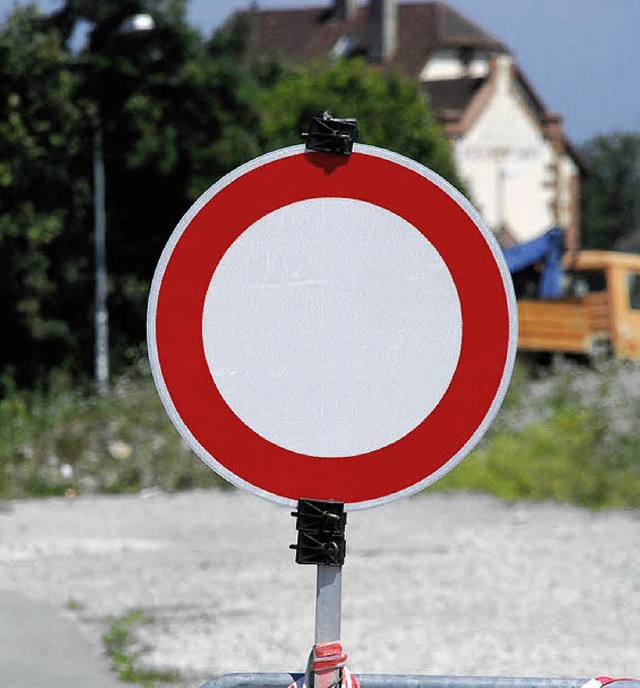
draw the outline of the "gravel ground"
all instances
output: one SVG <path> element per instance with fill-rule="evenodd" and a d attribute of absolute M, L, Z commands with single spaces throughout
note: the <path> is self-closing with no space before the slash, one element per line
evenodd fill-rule
<path fill-rule="evenodd" d="M 552 504 L 505 504 L 481 495 L 424 494 L 387 506 L 348 515 L 348 557 L 343 573 L 343 643 L 350 654 L 349 667 L 357 672 L 548 676 L 640 675 L 640 512 L 595 512 Z M 217 675 L 238 671 L 297 671 L 303 668 L 313 640 L 315 568 L 297 566 L 288 545 L 295 540 L 294 523 L 287 510 L 250 495 L 231 491 L 20 501 L 9 502 L 0 513 L 0 590 L 53 606 L 73 618 L 97 648 L 110 619 L 137 607 L 146 610 L 155 621 L 137 629 L 139 639 L 151 648 L 144 658 L 145 666 L 178 669 L 192 688 Z"/>

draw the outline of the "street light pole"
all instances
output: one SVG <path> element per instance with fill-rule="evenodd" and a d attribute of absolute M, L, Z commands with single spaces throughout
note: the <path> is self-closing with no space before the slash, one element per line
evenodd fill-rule
<path fill-rule="evenodd" d="M 95 351 L 94 360 L 96 385 L 99 394 L 106 394 L 109 384 L 109 330 L 106 243 L 107 224 L 106 219 L 106 190 L 102 119 L 99 94 L 95 99 L 93 115 L 93 177 L 95 286 Z M 119 33 L 123 35 L 138 34 L 154 30 L 155 26 L 152 16 L 145 14 L 138 14 L 130 17 L 121 25 Z"/>
<path fill-rule="evenodd" d="M 103 140 L 99 106 L 96 104 L 94 116 L 93 147 L 94 205 L 94 238 L 95 260 L 95 378 L 98 391 L 101 395 L 107 392 L 109 381 L 109 347 L 108 324 L 106 245 L 106 220 L 105 177 L 103 147 Z"/>

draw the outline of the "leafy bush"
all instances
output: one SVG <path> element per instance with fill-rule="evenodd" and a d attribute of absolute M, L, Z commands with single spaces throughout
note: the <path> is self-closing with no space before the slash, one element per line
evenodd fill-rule
<path fill-rule="evenodd" d="M 530 380 L 522 368 L 516 370 L 513 384 L 502 411 L 488 437 L 477 450 L 436 485 L 436 489 L 462 489 L 489 492 L 506 499 L 556 500 L 594 507 L 640 507 L 640 367 L 612 362 L 599 372 L 562 364 L 541 380 Z"/>
<path fill-rule="evenodd" d="M 150 648 L 141 645 L 136 636 L 136 631 L 140 626 L 153 624 L 154 619 L 140 609 L 133 609 L 122 616 L 112 619 L 108 631 L 103 635 L 103 640 L 107 654 L 120 680 L 124 682 L 139 684 L 145 688 L 150 688 L 178 682 L 181 677 L 177 671 L 159 671 L 138 666 L 141 660 Z"/>
<path fill-rule="evenodd" d="M 92 391 L 73 388 L 65 376 L 59 375 L 52 382 L 47 392 L 28 392 L 10 391 L 0 402 L 0 495 L 7 497 L 36 496 L 98 492 L 114 493 L 135 491 L 155 487 L 168 491 L 227 485 L 193 454 L 168 420 L 145 364 L 117 381 L 112 390 L 104 396 L 95 395 Z"/>
<path fill-rule="evenodd" d="M 308 130 L 310 117 L 321 115 L 327 109 L 335 117 L 357 118 L 361 142 L 393 150 L 425 165 L 438 173 L 459 189 L 463 189 L 463 184 L 457 174 L 449 143 L 418 86 L 410 80 L 398 74 L 388 74 L 372 68 L 363 59 L 336 62 L 332 65 L 298 66 L 263 93 L 260 100 L 261 130 L 264 138 L 272 149 L 300 142 L 300 132 Z"/>
<path fill-rule="evenodd" d="M 557 500 L 593 507 L 640 507 L 640 367 L 613 363 L 598 371 L 562 365 L 540 379 L 532 379 L 524 367 L 517 366 L 510 390 L 496 421 L 477 449 L 431 489 L 445 490 L 460 489 L 488 492 L 505 499 Z M 133 492 L 155 487 L 167 491 L 228 485 L 192 453 L 170 422 L 162 406 L 145 361 L 119 379 L 104 397 L 71 386 L 69 379 L 60 373 L 52 379 L 47 391 L 20 392 L 5 381 L 5 396 L 0 402 L 0 497 L 19 497 L 101 492 Z"/>

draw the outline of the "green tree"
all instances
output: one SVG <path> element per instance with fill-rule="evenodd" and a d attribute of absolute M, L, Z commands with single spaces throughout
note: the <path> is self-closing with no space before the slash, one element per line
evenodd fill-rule
<path fill-rule="evenodd" d="M 390 74 L 370 66 L 362 59 L 338 62 L 328 67 L 296 67 L 273 86 L 263 92 L 261 100 L 262 132 L 265 148 L 276 148 L 300 142 L 300 132 L 306 130 L 310 117 L 320 115 L 326 109 L 335 117 L 355 117 L 358 121 L 361 142 L 393 150 L 432 168 L 459 189 L 462 185 L 456 171 L 447 139 L 433 116 L 427 102 L 416 84 L 404 77 Z"/>
<path fill-rule="evenodd" d="M 72 71 L 59 32 L 44 29 L 35 8 L 28 7 L 14 13 L 0 30 L 0 240 L 0 317 L 3 324 L 2 365 L 30 377 L 42 372 L 53 359 L 64 364 L 75 356 L 82 358 L 82 348 L 75 336 L 76 329 L 84 326 L 83 287 L 86 282 L 90 254 L 85 235 L 71 231 L 72 225 L 85 222 L 89 188 L 81 172 L 85 162 L 78 132 L 83 129 L 83 115 L 74 101 L 79 79 Z"/>
<path fill-rule="evenodd" d="M 635 231 L 640 231 L 640 134 L 620 132 L 605 136 L 597 136 L 582 146 L 581 153 L 590 173 L 582 183 L 581 194 L 582 233 L 583 245 L 588 248 L 609 249 L 616 248 L 620 242 Z"/>
<path fill-rule="evenodd" d="M 0 306 L 4 334 L 0 356 L 0 373 L 12 370 L 19 384 L 38 382 L 54 368 L 65 367 L 75 376 L 90 376 L 93 369 L 93 136 L 97 126 L 103 134 L 106 187 L 111 362 L 113 371 L 127 364 L 144 343 L 148 287 L 159 255 L 177 221 L 199 194 L 229 170 L 265 151 L 299 141 L 310 115 L 329 109 L 334 115 L 358 118 L 363 142 L 393 149 L 425 164 L 459 186 L 448 144 L 415 84 L 355 61 L 322 68 L 289 67 L 274 59 L 250 64 L 246 49 L 250 27 L 239 21 L 207 39 L 186 23 L 185 0 L 66 0 L 60 10 L 47 17 L 32 7 L 18 8 L 0 28 L 0 286 L 3 296 Z M 143 34 L 130 31 L 126 19 L 139 11 L 151 13 L 156 28 Z M 77 28 L 89 25 L 86 47 L 77 52 Z"/>
<path fill-rule="evenodd" d="M 107 248 L 112 366 L 116 371 L 138 351 L 144 340 L 148 287 L 161 250 L 177 221 L 198 195 L 225 172 L 259 153 L 254 79 L 221 38 L 207 40 L 186 23 L 184 0 L 117 0 L 107 3 L 90 0 L 67 0 L 60 11 L 46 17 L 32 7 L 18 8 L 0 28 L 0 285 L 3 295 L 0 310 L 5 331 L 0 358 L 1 371 L 12 370 L 20 384 L 31 383 L 47 375 L 52 368 L 64 366 L 75 375 L 90 375 L 93 367 L 93 134 L 98 123 L 103 135 L 107 199 Z M 126 18 L 140 11 L 152 13 L 156 28 L 143 34 L 128 30 Z M 86 48 L 74 53 L 76 28 L 89 25 Z"/>
<path fill-rule="evenodd" d="M 145 338 L 145 322 L 149 284 L 161 251 L 178 220 L 196 198 L 224 173 L 257 154 L 259 149 L 250 132 L 255 131 L 255 114 L 251 103 L 252 81 L 249 72 L 186 23 L 185 3 L 157 1 L 140 8 L 151 12 L 156 28 L 143 36 L 113 35 L 117 23 L 110 14 L 105 14 L 105 3 L 94 3 L 101 11 L 87 58 L 89 65 L 87 88 L 89 99 L 99 103 L 103 129 L 107 186 L 109 272 L 111 276 L 110 306 L 111 340 L 116 368 L 130 360 L 129 350 L 135 355 Z M 131 6 L 126 0 L 107 4 L 118 20 L 123 15 L 119 5 Z"/>

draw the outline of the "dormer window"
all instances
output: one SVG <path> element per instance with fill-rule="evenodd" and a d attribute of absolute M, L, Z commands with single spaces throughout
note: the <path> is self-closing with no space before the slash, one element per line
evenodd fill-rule
<path fill-rule="evenodd" d="M 459 49 L 459 58 L 461 65 L 463 74 L 466 76 L 470 75 L 472 62 L 475 56 L 472 47 L 464 46 Z"/>
<path fill-rule="evenodd" d="M 329 61 L 334 62 L 338 60 L 349 56 L 354 43 L 353 35 L 342 35 L 335 43 L 331 49 L 329 55 Z"/>

